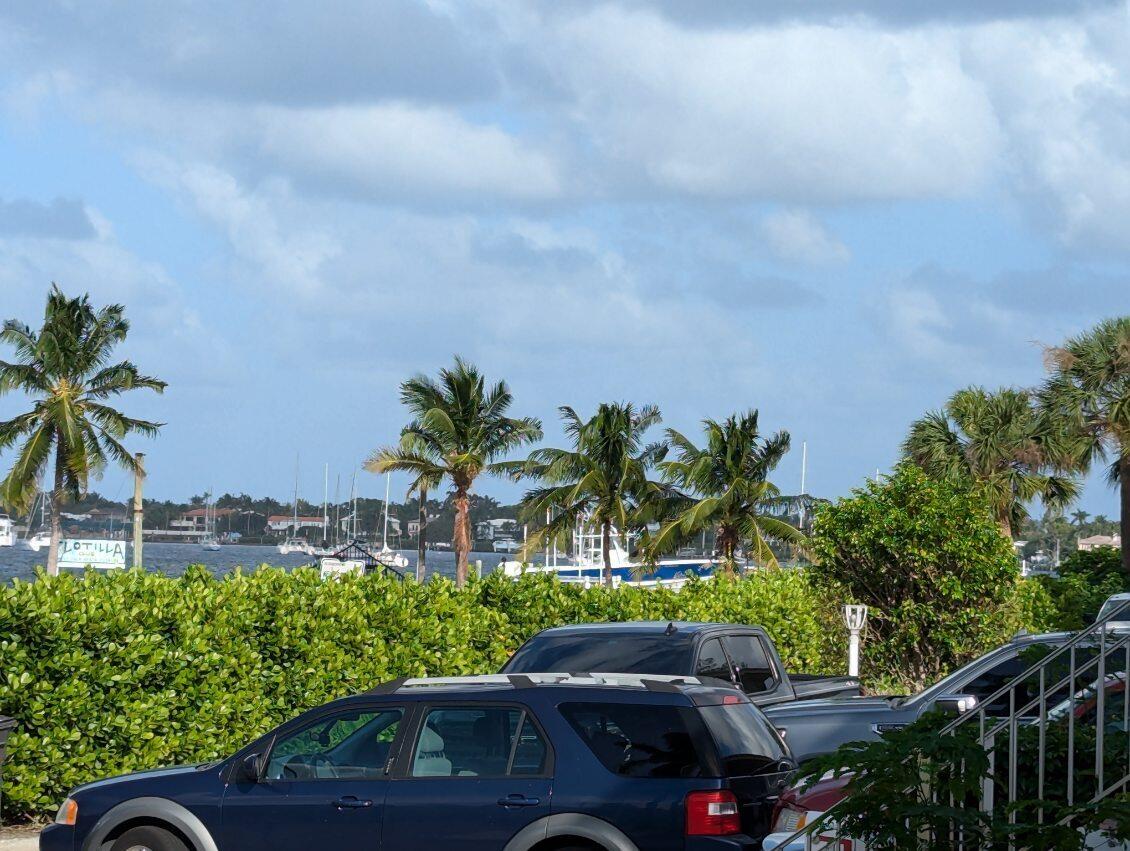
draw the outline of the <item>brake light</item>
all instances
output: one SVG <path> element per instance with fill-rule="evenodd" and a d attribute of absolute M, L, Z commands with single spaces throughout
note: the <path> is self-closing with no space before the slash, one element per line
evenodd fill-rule
<path fill-rule="evenodd" d="M 687 836 L 721 836 L 741 833 L 740 814 L 737 800 L 733 793 L 727 790 L 693 791 L 686 796 L 686 825 L 685 832 Z"/>
<path fill-rule="evenodd" d="M 736 695 L 725 695 L 722 701 L 723 705 L 738 705 L 747 701 Z"/>

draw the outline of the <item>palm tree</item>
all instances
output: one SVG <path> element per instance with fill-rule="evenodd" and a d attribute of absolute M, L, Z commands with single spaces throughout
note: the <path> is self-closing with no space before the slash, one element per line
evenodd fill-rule
<path fill-rule="evenodd" d="M 0 331 L 0 341 L 15 348 L 16 362 L 0 361 L 0 394 L 18 389 L 34 399 L 32 410 L 0 424 L 0 452 L 24 440 L 13 467 L 0 486 L 3 500 L 20 510 L 28 511 L 54 452 L 53 481 L 50 503 L 51 542 L 48 557 L 48 573 L 57 575 L 61 508 L 66 499 L 79 499 L 86 490 L 92 474 L 98 476 L 111 460 L 134 472 L 138 463 L 121 441 L 132 432 L 155 437 L 161 424 L 130 418 L 104 403 L 109 399 L 133 389 L 165 390 L 166 382 L 144 375 L 129 360 L 110 364 L 113 348 L 127 337 L 129 326 L 121 304 L 94 309 L 87 295 L 70 300 L 54 284 L 47 300 L 43 326 L 37 333 L 16 319 L 6 321 Z"/>
<path fill-rule="evenodd" d="M 611 544 L 613 527 L 625 536 L 636 523 L 638 511 L 655 485 L 647 479 L 648 469 L 664 457 L 666 446 L 662 443 L 643 444 L 646 431 L 661 421 L 660 411 L 652 405 L 636 409 L 631 403 L 604 403 L 590 420 L 583 421 L 570 406 L 559 407 L 566 433 L 572 440 L 572 450 L 545 448 L 534 451 L 526 461 L 510 463 L 507 467 L 516 477 L 535 478 L 545 482 L 544 486 L 528 490 L 523 499 L 523 517 L 538 519 L 549 514 L 550 521 L 527 541 L 523 556 L 570 530 L 577 517 L 585 517 L 601 531 L 605 584 L 612 586 Z"/>
<path fill-rule="evenodd" d="M 1010 539 L 1028 517 L 1025 504 L 1039 497 L 1047 507 L 1061 509 L 1078 497 L 1079 485 L 1075 479 L 1061 474 L 1070 467 L 1071 442 L 1057 422 L 1034 405 L 1029 391 L 1007 388 L 991 392 L 972 386 L 954 393 L 941 411 L 931 412 L 914 423 L 902 448 L 905 456 L 933 477 L 976 484 L 987 495 L 1003 535 Z"/>
<path fill-rule="evenodd" d="M 1071 513 L 1071 522 L 1074 527 L 1080 530 L 1088 521 L 1090 515 L 1085 510 L 1078 509 Z"/>
<path fill-rule="evenodd" d="M 533 418 L 510 418 L 506 414 L 512 403 L 512 396 L 505 382 L 500 381 L 488 389 L 482 374 L 472 365 L 456 356 L 454 368 L 440 370 L 438 381 L 420 374 L 401 384 L 401 400 L 408 408 L 414 419 L 403 429 L 399 446 L 382 448 L 371 455 L 364 466 L 372 472 L 401 471 L 415 476 L 408 491 L 418 491 L 424 506 L 426 492 L 435 488 L 445 479 L 451 482 L 455 507 L 453 546 L 457 557 L 456 580 L 461 587 L 466 581 L 471 538 L 469 515 L 469 493 L 481 473 L 498 474 L 501 470 L 498 460 L 516 448 L 540 440 L 542 433 L 540 421 Z"/>
<path fill-rule="evenodd" d="M 1120 489 L 1120 532 L 1122 540 L 1122 567 L 1130 576 L 1130 428 L 1130 316 L 1103 321 L 1092 329 L 1068 340 L 1063 346 L 1050 349 L 1046 355 L 1050 375 L 1041 392 L 1041 401 L 1048 414 L 1064 421 L 1079 440 L 1080 449 L 1077 459 L 1080 469 L 1087 470 L 1096 459 L 1111 460 L 1108 479 Z"/>
<path fill-rule="evenodd" d="M 677 456 L 659 465 L 665 480 L 676 487 L 666 500 L 667 519 L 649 543 L 651 559 L 712 528 L 726 569 L 736 571 L 736 551 L 740 547 L 762 566 L 779 567 L 770 542 L 784 542 L 803 551 L 805 535 L 781 517 L 799 498 L 783 497 L 768 478 L 790 448 L 790 436 L 784 430 L 764 439 L 760 437 L 757 410 L 732 415 L 720 423 L 709 418 L 703 421 L 705 443 L 701 448 L 676 430 L 667 429 L 667 437 Z"/>

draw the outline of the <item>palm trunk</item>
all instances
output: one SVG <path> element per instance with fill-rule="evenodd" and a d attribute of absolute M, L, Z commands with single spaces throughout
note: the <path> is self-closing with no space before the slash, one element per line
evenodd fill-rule
<path fill-rule="evenodd" d="M 998 522 L 1001 534 L 1011 542 L 1013 541 L 1013 534 L 1011 521 L 1007 513 L 1005 513 L 998 517 Z"/>
<path fill-rule="evenodd" d="M 61 436 L 56 435 L 56 454 L 54 480 L 54 486 L 50 502 L 50 538 L 47 567 L 48 575 L 55 576 L 59 575 L 59 549 L 61 537 L 61 512 L 64 482 L 65 460 L 63 456 L 61 444 Z"/>
<path fill-rule="evenodd" d="M 455 519 L 453 541 L 453 546 L 456 552 L 456 579 L 457 587 L 463 587 L 467 581 L 468 571 L 468 560 L 470 548 L 469 507 L 469 496 L 466 488 L 458 488 L 455 497 Z"/>
<path fill-rule="evenodd" d="M 613 588 L 613 577 L 611 557 L 611 523 L 605 520 L 602 524 L 602 543 L 604 570 L 604 581 L 607 587 Z"/>
<path fill-rule="evenodd" d="M 1122 568 L 1126 576 L 1130 576 L 1130 454 L 1123 453 L 1120 458 L 1119 463 L 1120 509 L 1120 527 Z"/>
<path fill-rule="evenodd" d="M 421 486 L 419 490 L 419 520 L 418 543 L 418 561 L 416 572 L 417 581 L 423 582 L 426 574 L 425 568 L 427 513 L 426 503 L 427 499 L 427 487 Z"/>

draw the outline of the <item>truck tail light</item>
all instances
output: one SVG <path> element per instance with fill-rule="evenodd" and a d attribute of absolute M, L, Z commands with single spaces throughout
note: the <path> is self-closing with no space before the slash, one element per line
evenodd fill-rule
<path fill-rule="evenodd" d="M 685 832 L 687 836 L 721 836 L 741 833 L 740 814 L 737 800 L 733 793 L 727 790 L 693 791 L 687 795 L 685 803 L 686 815 L 686 827 Z"/>

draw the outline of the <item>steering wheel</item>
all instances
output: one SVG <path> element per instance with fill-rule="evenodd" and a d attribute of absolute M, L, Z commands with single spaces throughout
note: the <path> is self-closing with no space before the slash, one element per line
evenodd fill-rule
<path fill-rule="evenodd" d="M 296 754 L 288 758 L 282 765 L 282 773 L 286 779 L 317 779 L 323 777 L 320 770 L 324 765 L 328 770 L 330 778 L 339 778 L 336 766 L 328 756 L 320 754 Z M 297 769 L 298 765 L 308 770 L 309 774 L 301 773 Z"/>

